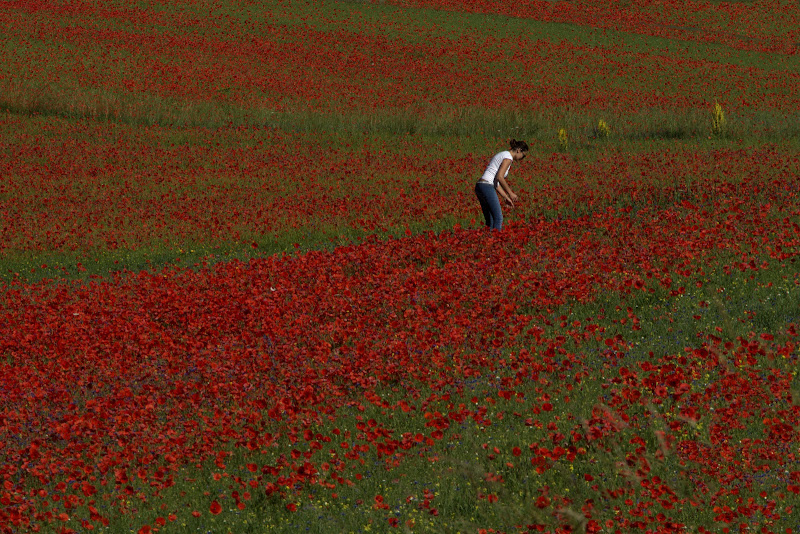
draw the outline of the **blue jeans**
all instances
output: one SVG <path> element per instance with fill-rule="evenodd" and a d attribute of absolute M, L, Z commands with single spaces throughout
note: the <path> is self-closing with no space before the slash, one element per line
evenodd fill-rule
<path fill-rule="evenodd" d="M 481 206 L 487 227 L 498 230 L 502 229 L 503 216 L 498 196 L 493 185 L 479 182 L 475 187 L 475 192 Z"/>

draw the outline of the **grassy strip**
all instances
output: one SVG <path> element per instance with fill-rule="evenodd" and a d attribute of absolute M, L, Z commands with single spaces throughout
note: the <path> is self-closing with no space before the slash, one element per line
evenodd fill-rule
<path fill-rule="evenodd" d="M 290 112 L 278 112 L 268 108 L 243 107 L 223 102 L 188 102 L 147 94 L 134 94 L 41 83 L 33 81 L 4 81 L 0 98 L 0 111 L 17 115 L 35 117 L 56 117 L 74 120 L 88 119 L 102 123 L 119 123 L 136 126 L 191 127 L 210 129 L 248 126 L 269 127 L 291 132 L 318 132 L 357 135 L 417 135 L 441 137 L 490 136 L 500 133 L 550 143 L 557 147 L 557 129 L 565 128 L 578 144 L 599 137 L 598 122 L 603 120 L 610 125 L 613 138 L 625 141 L 648 140 L 703 140 L 712 136 L 751 142 L 788 142 L 797 144 L 800 139 L 800 114 L 762 110 L 751 112 L 727 112 L 725 131 L 715 135 L 712 124 L 712 111 L 688 110 L 643 109 L 636 113 L 578 109 L 570 104 L 545 110 L 500 109 L 491 111 L 479 108 L 453 108 L 432 107 L 416 114 L 403 109 L 374 110 L 367 113 L 305 110 L 301 107 Z"/>
<path fill-rule="evenodd" d="M 161 245 L 133 250 L 123 249 L 76 255 L 61 252 L 32 254 L 23 253 L 0 260 L 0 282 L 8 283 L 17 282 L 33 283 L 47 281 L 55 282 L 68 280 L 85 282 L 96 279 L 112 277 L 125 272 L 158 271 L 165 269 L 195 269 L 221 262 L 237 260 L 246 262 L 253 258 L 261 258 L 274 255 L 303 253 L 313 250 L 329 250 L 338 246 L 357 244 L 367 239 L 383 239 L 404 236 L 406 229 L 397 228 L 378 235 L 363 229 L 333 226 L 314 230 L 305 228 L 286 230 L 274 239 L 259 239 L 250 244 L 220 243 L 214 245 L 185 243 L 178 248 L 168 248 Z M 431 222 L 409 222 L 407 229 L 412 235 L 427 232 L 438 233 L 452 228 L 454 224 L 469 224 L 469 219 L 455 221 L 449 217 Z"/>

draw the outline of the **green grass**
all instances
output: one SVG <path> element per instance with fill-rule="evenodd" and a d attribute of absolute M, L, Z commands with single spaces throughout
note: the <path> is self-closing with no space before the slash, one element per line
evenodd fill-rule
<path fill-rule="evenodd" d="M 157 271 L 164 269 L 197 269 L 220 262 L 239 261 L 246 262 L 251 259 L 275 255 L 304 253 L 313 250 L 330 250 L 338 246 L 358 244 L 374 233 L 362 229 L 338 226 L 331 226 L 315 230 L 306 228 L 282 231 L 276 238 L 257 238 L 254 242 L 257 246 L 245 243 L 219 242 L 211 245 L 185 242 L 179 247 L 168 247 L 156 244 L 135 249 L 97 250 L 93 252 L 74 254 L 59 252 L 46 252 L 36 253 L 20 252 L 0 260 L 0 282 L 10 283 L 15 282 L 35 283 L 48 280 L 57 282 L 69 280 L 83 282 L 96 279 L 111 279 L 114 275 L 126 272 Z M 448 217 L 431 223 L 409 222 L 408 229 L 414 234 L 429 232 L 438 233 L 452 228 L 455 223 L 468 224 L 469 219 L 456 221 Z M 404 229 L 397 228 L 382 234 L 380 239 L 404 236 Z"/>
<path fill-rule="evenodd" d="M 333 109 L 311 111 L 304 102 L 293 101 L 290 94 L 284 95 L 291 106 L 291 112 L 278 113 L 266 106 L 235 104 L 228 96 L 209 101 L 176 99 L 149 93 L 136 93 L 89 86 L 72 72 L 58 72 L 34 78 L 11 76 L 1 83 L 0 109 L 17 114 L 32 114 L 128 123 L 136 125 L 191 126 L 210 128 L 246 125 L 274 126 L 290 131 L 328 131 L 396 135 L 415 133 L 427 135 L 460 136 L 501 132 L 505 135 L 516 133 L 531 139 L 552 139 L 558 126 L 589 136 L 599 117 L 608 120 L 616 137 L 624 139 L 703 139 L 710 130 L 710 119 L 704 112 L 655 109 L 642 109 L 635 113 L 587 112 L 572 104 L 545 110 L 503 109 L 492 111 L 419 105 L 412 114 L 404 109 L 382 109 L 361 113 L 353 109 L 341 114 Z M 312 10 L 306 2 L 296 2 L 272 11 L 224 8 L 214 9 L 219 27 L 204 28 L 222 38 L 236 31 L 258 36 L 257 23 L 300 29 L 306 25 L 322 32 L 343 31 L 385 37 L 411 46 L 435 38 L 457 39 L 467 38 L 478 47 L 482 36 L 500 32 L 505 38 L 492 52 L 504 65 L 505 76 L 518 77 L 507 46 L 517 38 L 536 39 L 553 45 L 564 41 L 603 49 L 620 46 L 623 54 L 651 53 L 746 67 L 782 73 L 798 73 L 800 63 L 788 56 L 733 50 L 721 45 L 671 40 L 587 27 L 502 16 L 407 8 L 373 3 L 328 1 L 315 3 Z M 800 133 L 800 116 L 797 112 L 783 113 L 762 109 L 730 114 L 728 135 L 734 138 L 796 139 Z M 61 54 L 72 57 L 57 41 L 35 38 L 24 41 L 9 40 L 5 45 L 9 65 L 27 62 L 31 53 L 46 57 Z M 613 91 L 619 89 L 616 75 L 600 79 L 590 70 L 581 70 L 567 61 L 557 82 L 565 87 L 577 87 L 584 80 Z M 130 75 L 120 70 L 131 59 L 121 52 L 121 62 L 112 62 L 89 47 L 82 47 L 80 55 L 100 69 Z M 153 22 L 132 25 L 117 18 L 92 20 L 92 25 L 102 30 L 138 32 L 151 31 Z M 167 9 L 160 5 L 139 4 L 143 8 L 208 18 L 210 11 L 201 5 Z M 662 87 L 650 76 L 634 82 L 623 76 L 624 89 L 637 88 L 645 90 Z M 709 104 L 724 90 L 749 91 L 743 87 L 707 87 Z M 169 28 L 170 34 L 183 35 L 199 31 L 196 26 Z M 688 87 L 706 86 L 707 80 L 684 80 Z M 286 32 L 286 40 L 303 39 L 302 31 Z M 528 59 L 532 61 L 560 62 L 545 56 Z M 160 57 L 168 65 L 182 57 Z M 69 18 L 55 26 L 75 24 Z M 791 95 L 791 83 L 784 90 Z M 779 86 L 769 91 L 784 91 Z"/>
<path fill-rule="evenodd" d="M 627 141 L 652 140 L 693 140 L 701 143 L 712 134 L 711 111 L 644 109 L 632 114 L 610 111 L 582 111 L 568 106 L 539 111 L 515 109 L 484 110 L 477 108 L 452 109 L 436 107 L 412 113 L 401 109 L 385 109 L 363 114 L 304 110 L 279 112 L 266 108 L 246 108 L 226 103 L 208 102 L 185 102 L 153 95 L 135 95 L 107 90 L 101 91 L 43 86 L 37 81 L 6 86 L 0 104 L 0 111 L 30 117 L 50 117 L 124 124 L 133 126 L 192 127 L 208 129 L 249 126 L 277 128 L 289 132 L 307 133 L 311 132 L 382 136 L 420 135 L 456 139 L 474 136 L 498 137 L 515 136 L 533 141 L 549 142 L 556 149 L 558 127 L 565 127 L 575 138 L 578 146 L 585 146 L 596 137 L 597 122 L 603 118 L 611 128 L 610 140 Z M 763 142 L 800 143 L 800 114 L 759 111 L 749 114 L 726 112 L 727 126 L 724 138 L 746 142 Z"/>

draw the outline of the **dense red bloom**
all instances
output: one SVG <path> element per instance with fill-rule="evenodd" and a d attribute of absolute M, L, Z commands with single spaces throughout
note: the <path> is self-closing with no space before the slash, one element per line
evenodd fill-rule
<path fill-rule="evenodd" d="M 622 336 L 602 336 L 593 321 L 564 322 L 565 335 L 549 338 L 530 315 L 572 299 L 587 300 L 600 291 L 632 292 L 631 273 L 678 296 L 684 280 L 694 275 L 684 258 L 688 251 L 707 268 L 720 242 L 739 255 L 720 269 L 754 270 L 761 264 L 745 256 L 766 244 L 765 257 L 790 262 L 796 231 L 791 218 L 778 216 L 791 203 L 780 185 L 746 183 L 720 186 L 713 213 L 690 202 L 660 210 L 608 211 L 590 217 L 509 225 L 501 238 L 469 229 L 366 243 L 294 256 L 225 263 L 199 270 L 131 274 L 89 284 L 11 284 L 3 295 L 0 340 L 5 358 L 0 383 L 6 405 L 33 403 L 35 412 L 5 411 L 2 430 L 19 436 L 10 458 L 27 466 L 23 483 L 36 485 L 51 462 L 84 462 L 85 468 L 74 490 L 85 496 L 101 488 L 88 477 L 107 473 L 106 487 L 124 493 L 134 477 L 160 488 L 172 485 L 168 470 L 112 464 L 112 458 L 126 457 L 130 465 L 143 466 L 141 450 L 155 450 L 172 466 L 187 458 L 208 459 L 225 470 L 224 440 L 235 439 L 243 449 L 257 451 L 277 443 L 274 424 L 296 425 L 303 418 L 318 418 L 321 405 L 332 416 L 349 403 L 357 414 L 368 403 L 388 409 L 373 387 L 397 382 L 441 388 L 440 377 L 451 379 L 497 365 L 497 357 L 486 358 L 485 346 L 504 327 L 503 344 L 517 337 L 540 349 L 537 356 L 521 351 L 515 364 L 533 375 L 571 361 L 562 347 L 567 339 L 610 340 L 603 348 L 615 354 L 627 346 Z M 357 422 L 358 436 L 341 430 L 328 437 L 299 429 L 291 439 L 308 444 L 307 451 L 291 445 L 284 465 L 242 466 L 245 473 L 261 474 L 266 493 L 276 494 L 285 483 L 312 484 L 320 482 L 322 443 L 329 439 L 347 460 L 374 450 L 384 456 L 449 437 L 467 417 L 483 425 L 491 420 L 477 395 L 469 407 L 420 410 L 405 400 L 397 406 L 404 414 L 424 416 L 432 434 L 397 436 L 376 418 Z M 589 444 L 600 444 L 632 424 L 624 419 L 624 406 L 641 401 L 632 391 L 667 402 L 687 394 L 702 366 L 713 366 L 718 350 L 709 345 L 684 356 L 694 367 L 647 363 L 641 369 L 620 367 L 614 409 L 596 408 L 582 435 Z M 723 461 L 730 423 L 724 411 L 710 427 L 709 441 L 719 448 L 710 452 L 704 443 L 673 439 L 672 432 L 682 427 L 678 419 L 660 437 L 658 453 Z M 724 374 L 699 397 L 691 397 L 698 406 L 714 397 L 713 385 L 743 400 L 737 413 L 758 415 L 782 382 L 765 389 L 758 382 Z M 532 449 L 531 468 L 541 473 L 578 452 L 569 448 L 569 433 L 548 427 L 544 442 Z M 768 336 L 731 343 L 731 361 L 744 366 L 767 356 Z M 532 413 L 554 413 L 562 396 L 526 400 L 505 387 L 485 402 L 530 403 Z M 758 419 L 773 446 L 798 439 L 791 422 L 768 416 Z M 479 267 L 491 261 L 501 274 L 487 289 Z M 124 423 L 132 417 L 151 430 L 132 437 Z M 774 195 L 769 209 L 755 199 L 754 188 Z M 750 443 L 739 454 L 764 455 L 764 444 Z M 441 345 L 455 340 L 464 350 L 443 356 Z M 78 392 L 88 396 L 80 412 L 68 408 Z M 39 501 L 37 494 L 12 487 L 26 502 Z M 687 404 L 680 416 L 695 421 L 699 411 Z M 626 249 L 603 245 L 615 239 L 636 244 Z M 358 384 L 362 393 L 355 399 L 349 396 L 350 384 Z M 52 362 L 46 366 L 28 366 L 32 358 Z M 197 412 L 203 414 L 197 425 L 187 425 Z M 504 290 L 514 287 L 513 300 Z M 576 237 L 585 246 L 573 248 Z M 173 434 L 187 438 L 163 440 Z"/>

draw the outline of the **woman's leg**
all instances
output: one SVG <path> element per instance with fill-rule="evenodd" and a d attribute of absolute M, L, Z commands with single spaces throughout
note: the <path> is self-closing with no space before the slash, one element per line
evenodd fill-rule
<path fill-rule="evenodd" d="M 495 190 L 491 184 L 477 183 L 475 189 L 476 195 L 480 203 L 485 219 L 488 228 L 500 230 L 502 227 L 503 217 L 499 199 Z"/>
<path fill-rule="evenodd" d="M 482 184 L 476 184 L 475 189 L 475 193 L 479 201 L 485 220 L 485 225 L 490 228 L 492 227 L 492 216 L 488 201 L 481 185 Z"/>
<path fill-rule="evenodd" d="M 493 187 L 489 196 L 490 208 L 492 212 L 492 216 L 493 220 L 492 229 L 498 230 L 502 230 L 503 220 L 503 214 L 498 196 L 496 191 Z"/>

